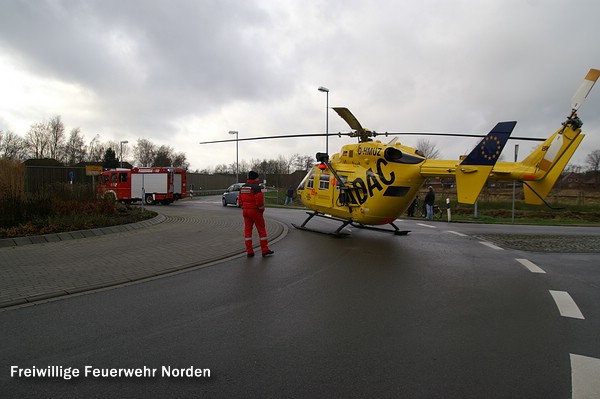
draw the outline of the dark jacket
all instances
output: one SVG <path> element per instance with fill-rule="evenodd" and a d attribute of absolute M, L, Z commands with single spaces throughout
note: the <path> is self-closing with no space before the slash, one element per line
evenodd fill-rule
<path fill-rule="evenodd" d="M 424 199 L 424 203 L 427 205 L 434 205 L 435 199 L 435 193 L 432 191 L 428 191 Z"/>

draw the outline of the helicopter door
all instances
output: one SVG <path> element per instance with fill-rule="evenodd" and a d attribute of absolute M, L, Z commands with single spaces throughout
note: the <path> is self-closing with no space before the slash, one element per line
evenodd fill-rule
<path fill-rule="evenodd" d="M 333 187 L 332 182 L 333 176 L 325 171 L 320 171 L 316 177 L 315 182 L 315 187 L 318 184 L 316 188 L 316 204 L 322 206 L 331 207 L 333 203 L 333 197 L 331 188 Z"/>

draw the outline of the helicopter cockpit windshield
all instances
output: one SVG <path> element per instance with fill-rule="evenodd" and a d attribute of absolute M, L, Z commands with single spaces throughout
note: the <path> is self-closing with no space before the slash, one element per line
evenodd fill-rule
<path fill-rule="evenodd" d="M 307 173 L 300 183 L 297 188 L 297 190 L 302 190 L 304 189 L 307 182 L 308 180 L 308 185 L 305 187 L 308 189 L 312 189 L 314 186 L 314 181 L 315 169 L 311 169 L 309 173 Z"/>

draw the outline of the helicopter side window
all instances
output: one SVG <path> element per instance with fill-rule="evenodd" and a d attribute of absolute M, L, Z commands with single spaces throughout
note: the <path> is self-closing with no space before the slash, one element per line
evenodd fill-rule
<path fill-rule="evenodd" d="M 329 189 L 330 179 L 330 175 L 328 174 L 321 173 L 319 181 L 319 190 L 325 190 Z"/>
<path fill-rule="evenodd" d="M 304 185 L 304 182 L 307 181 L 306 186 L 307 189 L 312 189 L 314 186 L 314 181 L 315 169 L 311 169 L 310 173 L 308 174 L 307 175 L 300 184 L 299 189 L 302 189 Z"/>

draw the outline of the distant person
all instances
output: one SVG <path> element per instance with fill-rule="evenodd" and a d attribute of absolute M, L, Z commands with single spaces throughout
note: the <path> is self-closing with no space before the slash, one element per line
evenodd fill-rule
<path fill-rule="evenodd" d="M 242 210 L 244 221 L 244 234 L 246 251 L 248 257 L 254 257 L 254 253 L 252 239 L 253 228 L 255 224 L 259 235 L 262 256 L 266 257 L 271 255 L 275 252 L 269 249 L 266 229 L 263 214 L 265 209 L 264 198 L 259 182 L 259 174 L 253 171 L 249 171 L 247 183 L 242 186 L 238 198 L 238 203 Z"/>
<path fill-rule="evenodd" d="M 292 204 L 293 202 L 293 196 L 295 192 L 294 188 L 292 186 L 288 186 L 286 197 L 284 205 Z"/>
<path fill-rule="evenodd" d="M 424 202 L 426 209 L 426 218 L 431 220 L 432 218 L 433 220 L 433 211 L 435 200 L 435 194 L 432 186 L 428 186 L 428 191 L 425 197 Z"/>
<path fill-rule="evenodd" d="M 418 194 L 414 199 L 410 205 L 407 210 L 407 216 L 412 217 L 414 217 L 415 208 L 416 208 L 418 201 Z"/>

